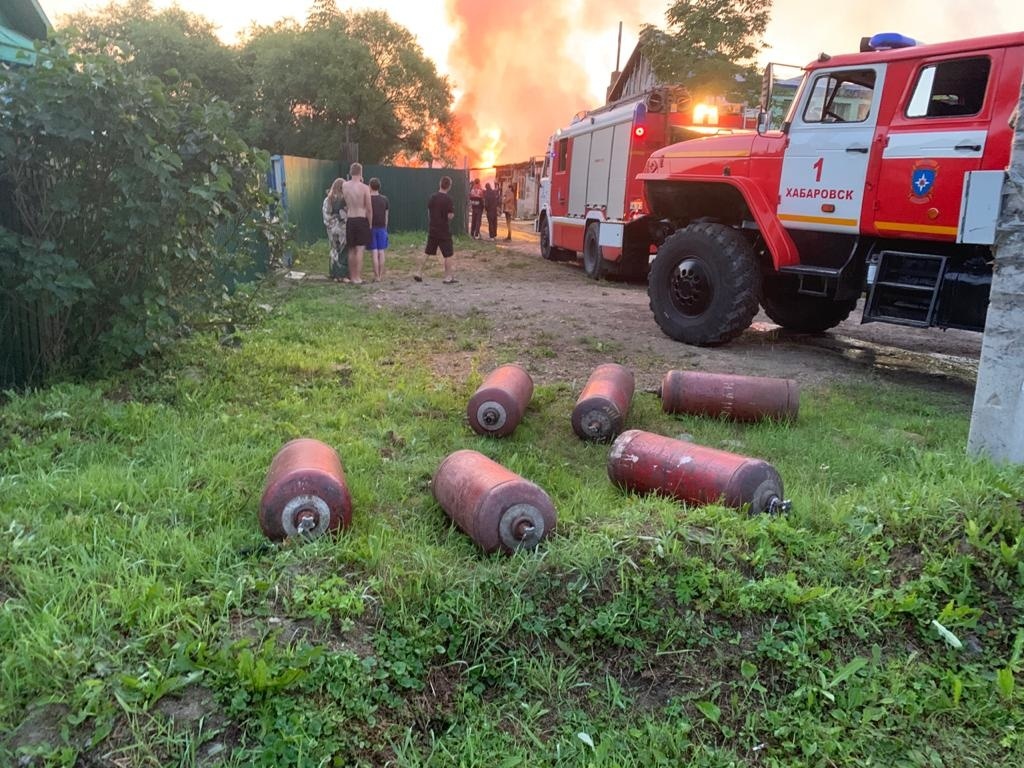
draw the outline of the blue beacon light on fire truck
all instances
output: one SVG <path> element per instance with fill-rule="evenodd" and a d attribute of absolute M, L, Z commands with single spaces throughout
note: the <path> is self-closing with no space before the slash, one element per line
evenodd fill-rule
<path fill-rule="evenodd" d="M 920 43 L 916 40 L 896 32 L 884 32 L 876 34 L 869 39 L 867 44 L 868 50 L 878 51 L 914 47 Z"/>

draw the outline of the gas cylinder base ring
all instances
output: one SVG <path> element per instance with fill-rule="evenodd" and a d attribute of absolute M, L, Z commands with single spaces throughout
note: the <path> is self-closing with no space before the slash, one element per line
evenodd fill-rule
<path fill-rule="evenodd" d="M 583 415 L 580 422 L 581 427 L 583 431 L 589 438 L 597 440 L 602 439 L 606 439 L 611 436 L 612 430 L 612 421 L 608 414 L 600 408 L 594 408 Z"/>
<path fill-rule="evenodd" d="M 508 415 L 503 405 L 496 401 L 491 400 L 481 403 L 477 410 L 476 414 L 478 423 L 486 430 L 491 431 L 496 431 L 501 429 L 508 421 Z"/>
<path fill-rule="evenodd" d="M 287 537 L 302 536 L 313 538 L 323 535 L 329 528 L 331 515 L 329 506 L 325 500 L 318 496 L 309 494 L 292 497 L 284 507 L 281 514 L 281 520 L 282 528 Z"/>
<path fill-rule="evenodd" d="M 502 515 L 499 522 L 499 536 L 502 544 L 511 550 L 534 548 L 545 534 L 545 524 L 543 516 L 538 508 L 528 503 L 521 503 L 510 506 Z"/>

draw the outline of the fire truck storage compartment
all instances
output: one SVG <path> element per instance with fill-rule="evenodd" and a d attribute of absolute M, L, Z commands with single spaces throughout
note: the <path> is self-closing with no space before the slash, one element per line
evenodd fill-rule
<path fill-rule="evenodd" d="M 586 212 L 586 192 L 592 134 L 584 133 L 574 137 L 572 149 L 572 161 L 570 173 L 568 211 L 568 215 L 583 217 Z"/>
<path fill-rule="evenodd" d="M 604 126 L 590 133 L 579 134 L 574 137 L 568 214 L 575 216 L 585 216 L 588 209 L 603 208 L 607 219 L 621 219 L 625 213 L 624 204 L 629 147 L 631 135 L 631 122 L 622 122 L 615 125 Z"/>
<path fill-rule="evenodd" d="M 938 305 L 936 309 L 936 325 L 942 328 L 955 328 L 965 330 L 984 331 L 992 279 L 992 264 L 981 256 L 974 256 L 963 261 L 948 260 L 944 275 Z"/>

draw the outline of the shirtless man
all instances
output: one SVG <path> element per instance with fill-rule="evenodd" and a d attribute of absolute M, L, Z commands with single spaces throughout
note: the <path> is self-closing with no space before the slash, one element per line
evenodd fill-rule
<path fill-rule="evenodd" d="M 362 181 L 362 164 L 353 162 L 350 168 L 350 179 L 343 183 L 342 192 L 345 199 L 348 217 L 346 225 L 346 239 L 349 250 L 349 269 L 352 284 L 362 284 L 361 271 L 365 248 L 371 244 L 371 231 L 369 218 L 372 207 L 370 187 Z"/>

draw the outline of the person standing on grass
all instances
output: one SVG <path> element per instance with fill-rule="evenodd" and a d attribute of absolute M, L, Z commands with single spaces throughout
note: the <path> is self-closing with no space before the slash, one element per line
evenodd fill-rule
<path fill-rule="evenodd" d="M 512 241 L 511 221 L 516 212 L 516 198 L 513 185 L 510 181 L 505 187 L 502 197 L 502 207 L 505 218 L 507 229 L 506 241 Z"/>
<path fill-rule="evenodd" d="M 362 180 L 362 164 L 353 162 L 350 168 L 350 179 L 344 182 L 342 189 L 347 208 L 346 239 L 349 250 L 349 267 L 351 283 L 357 285 L 362 284 L 361 271 L 365 248 L 371 244 L 370 216 L 372 208 L 370 189 Z"/>
<path fill-rule="evenodd" d="M 480 234 L 484 204 L 484 193 L 479 179 L 474 179 L 471 184 L 469 194 L 470 202 L 471 224 L 471 237 L 475 239 L 480 239 Z"/>
<path fill-rule="evenodd" d="M 380 193 L 381 184 L 378 178 L 371 178 L 369 183 L 372 214 L 371 221 L 371 243 L 374 277 L 374 282 L 380 281 L 383 276 L 385 253 L 388 246 L 389 203 L 387 197 Z"/>
<path fill-rule="evenodd" d="M 342 191 L 344 180 L 338 177 L 332 184 L 322 206 L 322 215 L 330 246 L 329 276 L 331 280 L 342 282 L 349 282 L 348 267 L 348 258 L 346 246 L 346 225 L 347 215 L 345 207 L 345 201 Z"/>
<path fill-rule="evenodd" d="M 498 196 L 497 189 L 492 189 L 491 183 L 485 184 L 484 199 L 484 206 L 488 224 L 489 238 L 492 240 L 496 239 L 497 233 L 497 224 Z"/>
<path fill-rule="evenodd" d="M 443 261 L 444 284 L 452 284 L 458 282 L 454 276 L 453 242 L 449 224 L 454 215 L 454 206 L 449 193 L 453 180 L 448 176 L 443 176 L 440 181 L 439 190 L 430 197 L 427 204 L 428 214 L 428 235 L 425 249 L 419 260 L 414 278 L 416 282 L 422 282 L 422 275 L 426 257 L 435 255 L 440 248 Z"/>

